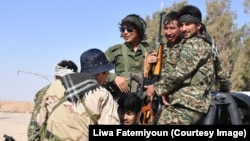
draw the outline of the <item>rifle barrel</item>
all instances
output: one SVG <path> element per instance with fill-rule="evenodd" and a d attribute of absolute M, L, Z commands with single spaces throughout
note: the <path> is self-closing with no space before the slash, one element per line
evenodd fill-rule
<path fill-rule="evenodd" d="M 158 38 L 158 42 L 160 42 L 161 44 L 162 40 L 161 32 L 162 26 L 162 16 L 167 12 L 160 12 L 160 16 L 159 29 Z"/>

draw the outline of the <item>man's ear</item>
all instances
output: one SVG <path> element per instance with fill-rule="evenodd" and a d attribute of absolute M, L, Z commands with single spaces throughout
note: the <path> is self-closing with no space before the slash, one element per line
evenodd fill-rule
<path fill-rule="evenodd" d="M 202 24 L 201 23 L 197 23 L 196 26 L 198 31 L 200 31 L 200 30 L 202 26 Z"/>

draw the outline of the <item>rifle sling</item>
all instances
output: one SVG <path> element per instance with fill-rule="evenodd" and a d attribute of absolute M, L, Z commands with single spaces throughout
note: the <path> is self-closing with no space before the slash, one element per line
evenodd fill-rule
<path fill-rule="evenodd" d="M 98 124 L 97 120 L 86 105 L 85 103 L 85 99 L 83 97 L 82 102 L 82 103 L 87 113 L 90 117 L 90 118 L 94 123 L 96 126 Z M 53 107 L 53 109 L 51 113 L 61 104 L 67 100 L 63 97 L 64 98 L 60 98 L 62 99 Z"/>
<path fill-rule="evenodd" d="M 95 123 L 93 124 L 98 125 L 98 122 L 95 116 L 94 116 L 86 105 L 85 103 L 85 99 L 83 97 L 82 102 L 82 103 L 87 113 L 90 117 L 90 119 Z"/>

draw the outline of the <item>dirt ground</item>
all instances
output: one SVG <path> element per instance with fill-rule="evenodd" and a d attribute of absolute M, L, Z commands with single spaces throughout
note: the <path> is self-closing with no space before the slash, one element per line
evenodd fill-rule
<path fill-rule="evenodd" d="M 31 115 L 34 105 L 32 102 L 28 102 L 10 101 L 0 101 L 0 141 L 4 141 L 4 134 L 11 136 L 17 141 L 27 141 L 27 130 Z"/>

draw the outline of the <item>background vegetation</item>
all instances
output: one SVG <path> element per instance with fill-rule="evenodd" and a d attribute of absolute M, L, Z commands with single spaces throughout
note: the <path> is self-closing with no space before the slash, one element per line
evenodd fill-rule
<path fill-rule="evenodd" d="M 244 8 L 244 12 L 248 21 L 241 26 L 235 23 L 237 17 L 237 13 L 230 8 L 231 0 L 206 0 L 206 13 L 203 13 L 203 23 L 207 26 L 207 30 L 210 35 L 215 39 L 219 54 L 219 57 L 222 63 L 222 65 L 227 72 L 232 84 L 231 91 L 250 91 L 250 38 L 250 4 L 250 0 L 244 0 L 242 4 Z M 147 42 L 153 43 L 158 41 L 157 37 L 159 29 L 159 22 L 160 10 L 154 13 L 150 16 L 146 16 L 145 18 L 148 25 L 147 32 L 148 37 Z M 177 11 L 184 5 L 188 4 L 188 0 L 184 0 L 179 3 L 173 3 L 171 7 L 167 7 L 162 10 L 167 13 L 173 10 Z M 166 42 L 164 36 L 162 41 Z"/>

